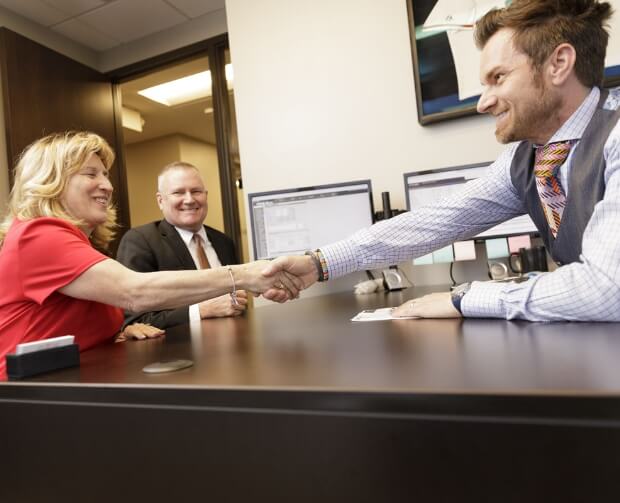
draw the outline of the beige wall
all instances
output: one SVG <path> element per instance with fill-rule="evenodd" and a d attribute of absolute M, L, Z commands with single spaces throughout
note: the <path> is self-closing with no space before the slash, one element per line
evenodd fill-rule
<path fill-rule="evenodd" d="M 131 223 L 133 227 L 161 219 L 161 212 L 158 208 L 155 195 L 157 191 L 157 175 L 166 164 L 179 160 L 192 163 L 198 167 L 209 191 L 209 210 L 205 223 L 223 232 L 223 219 L 221 203 L 221 195 L 216 150 L 214 146 L 180 135 L 171 135 L 153 140 L 126 145 L 125 149 Z"/>
<path fill-rule="evenodd" d="M 163 166 L 169 163 L 180 159 L 179 139 L 171 135 L 163 138 L 132 144 L 125 146 L 126 166 L 131 224 L 133 227 L 161 219 L 161 213 L 157 205 L 155 194 L 157 190 L 157 175 Z"/>
<path fill-rule="evenodd" d="M 232 62 L 235 68 L 235 93 L 241 161 L 245 193 L 367 178 L 372 180 L 376 207 L 381 208 L 380 192 L 390 191 L 393 208 L 405 208 L 405 196 L 402 176 L 403 172 L 491 160 L 497 156 L 501 148 L 494 140 L 492 120 L 487 117 L 471 117 L 423 127 L 417 121 L 414 85 L 406 6 L 405 0 L 317 0 L 313 2 L 282 0 L 226 0 Z M 447 283 L 447 269 L 416 267 L 414 282 L 420 283 Z M 344 289 L 361 275 L 329 288 Z"/>

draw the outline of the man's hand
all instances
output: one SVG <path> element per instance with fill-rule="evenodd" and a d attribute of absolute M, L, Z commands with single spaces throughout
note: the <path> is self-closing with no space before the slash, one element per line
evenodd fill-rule
<path fill-rule="evenodd" d="M 318 271 L 311 257 L 306 254 L 301 256 L 285 256 L 279 257 L 269 263 L 269 264 L 263 271 L 263 275 L 268 278 L 283 273 L 288 276 L 292 276 L 301 281 L 301 289 L 307 288 L 318 280 Z M 264 292 L 263 295 L 267 299 L 280 302 L 281 294 L 278 289 L 271 289 Z"/>
<path fill-rule="evenodd" d="M 450 292 L 432 293 L 431 294 L 415 299 L 408 301 L 397 308 L 391 313 L 396 317 L 408 317 L 415 316 L 423 318 L 458 318 L 462 317 L 461 313 L 455 308 L 452 302 Z"/>
<path fill-rule="evenodd" d="M 215 298 L 204 301 L 198 304 L 201 319 L 233 316 L 237 316 L 241 314 L 246 310 L 247 304 L 247 293 L 243 290 L 238 290 L 236 292 L 238 304 L 235 305 L 230 294 L 223 295 Z"/>
<path fill-rule="evenodd" d="M 138 323 L 133 323 L 133 324 L 126 326 L 124 330 L 115 338 L 115 342 L 123 342 L 127 340 L 142 340 L 160 337 L 166 332 L 164 330 L 148 324 Z"/>

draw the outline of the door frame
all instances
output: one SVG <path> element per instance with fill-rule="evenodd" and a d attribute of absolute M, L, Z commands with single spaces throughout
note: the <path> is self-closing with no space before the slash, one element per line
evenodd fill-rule
<path fill-rule="evenodd" d="M 232 171 L 233 164 L 230 153 L 230 138 L 232 123 L 227 91 L 225 72 L 225 52 L 229 47 L 228 34 L 223 34 L 113 70 L 105 74 L 111 81 L 113 85 L 114 106 L 117 134 L 120 148 L 116 158 L 123 167 L 123 172 L 126 173 L 124 136 L 122 128 L 122 107 L 120 84 L 151 72 L 175 65 L 194 56 L 207 55 L 212 79 L 212 93 L 216 144 L 223 210 L 224 231 L 234 242 L 238 257 L 242 257 L 240 222 L 236 186 Z M 128 194 L 122 194 L 125 199 L 128 206 Z"/>

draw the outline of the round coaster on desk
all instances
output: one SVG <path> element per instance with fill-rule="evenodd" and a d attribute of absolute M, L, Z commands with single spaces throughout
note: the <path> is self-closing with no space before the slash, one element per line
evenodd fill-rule
<path fill-rule="evenodd" d="M 193 361 L 181 359 L 176 359 L 178 360 L 173 360 L 157 362 L 149 364 L 142 369 L 144 373 L 162 373 L 171 372 L 179 370 L 193 366 Z"/>

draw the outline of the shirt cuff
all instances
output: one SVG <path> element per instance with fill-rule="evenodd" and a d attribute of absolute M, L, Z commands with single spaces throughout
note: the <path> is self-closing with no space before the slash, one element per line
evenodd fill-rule
<path fill-rule="evenodd" d="M 461 303 L 461 310 L 464 317 L 495 318 L 505 318 L 504 302 L 503 302 L 506 283 L 488 282 L 472 282 L 470 290 L 463 296 Z"/>
<path fill-rule="evenodd" d="M 194 304 L 189 306 L 189 322 L 191 323 L 196 322 L 200 322 L 201 318 L 198 304 Z"/>
<path fill-rule="evenodd" d="M 330 279 L 343 276 L 350 273 L 358 271 L 356 256 L 353 249 L 347 241 L 343 240 L 327 246 L 320 247 L 320 251 L 325 259 Z"/>

